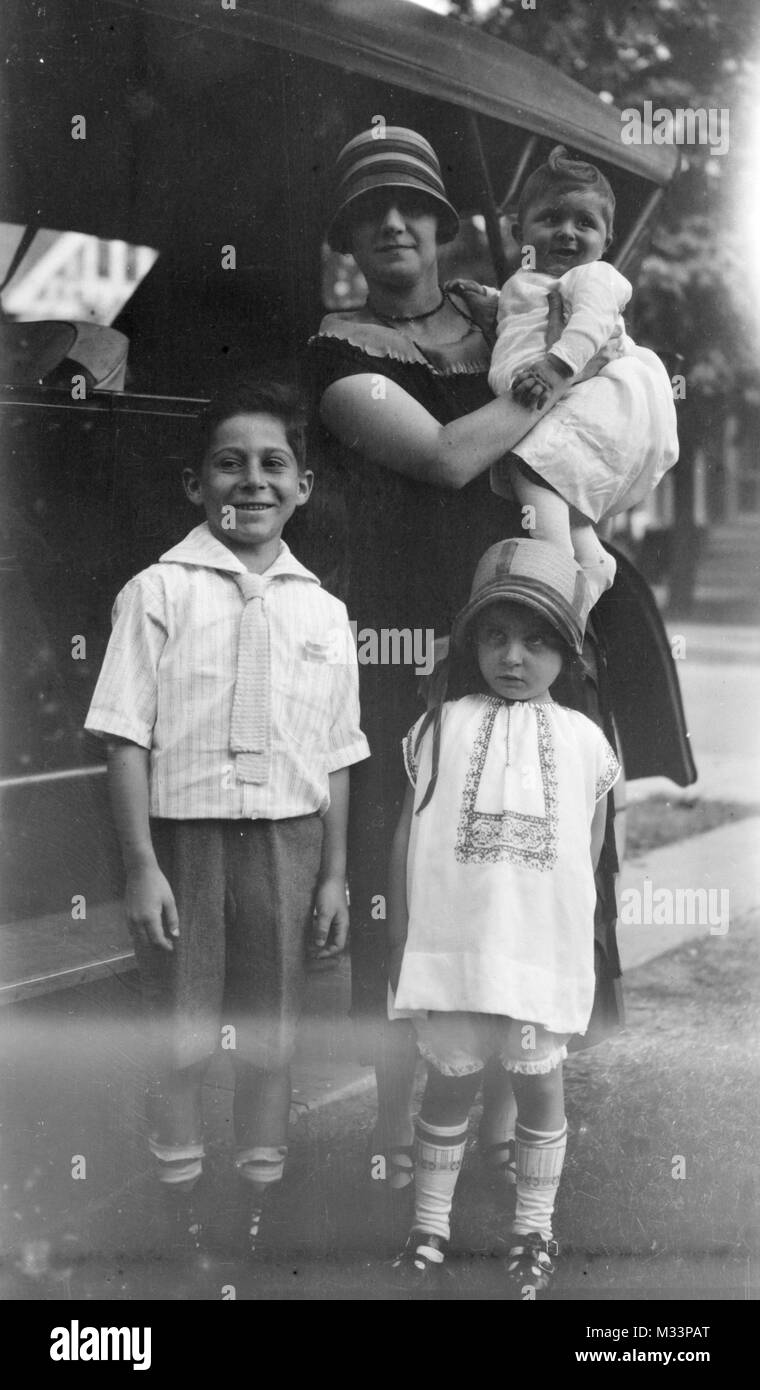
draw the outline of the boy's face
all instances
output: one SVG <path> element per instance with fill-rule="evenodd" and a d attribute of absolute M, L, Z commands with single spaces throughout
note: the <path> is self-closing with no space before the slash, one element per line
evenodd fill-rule
<path fill-rule="evenodd" d="M 560 674 L 563 664 L 561 641 L 549 623 L 528 608 L 505 601 L 490 605 L 476 618 L 476 644 L 477 660 L 482 675 L 491 692 L 504 699 L 522 701 L 542 699 Z"/>
<path fill-rule="evenodd" d="M 535 247 L 536 270 L 557 278 L 573 267 L 599 260 L 611 240 L 607 225 L 607 206 L 597 192 L 579 188 L 548 195 L 527 206 L 522 224 L 516 223 L 513 231 L 520 245 Z"/>
<path fill-rule="evenodd" d="M 312 490 L 313 474 L 309 471 L 299 472 L 297 461 L 288 443 L 283 422 L 267 414 L 240 414 L 222 421 L 214 430 L 199 470 L 184 469 L 183 480 L 186 494 L 193 504 L 204 509 L 209 528 L 216 538 L 243 558 L 264 557 L 270 562 L 276 557 L 283 528 L 296 509 L 306 503 Z"/>

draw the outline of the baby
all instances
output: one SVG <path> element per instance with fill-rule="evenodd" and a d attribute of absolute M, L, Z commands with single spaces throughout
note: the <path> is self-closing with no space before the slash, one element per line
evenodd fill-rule
<path fill-rule="evenodd" d="M 669 378 L 657 355 L 636 345 L 626 333 L 622 315 L 633 287 L 612 265 L 600 259 L 611 243 L 616 198 L 605 176 L 594 165 L 568 158 L 562 145 L 525 181 L 512 234 L 531 257 L 532 268 L 518 270 L 501 289 L 489 383 L 495 395 L 510 393 L 524 405 L 541 408 L 553 390 L 577 375 L 603 346 L 611 357 L 596 376 L 574 385 L 519 443 L 518 450 L 491 468 L 491 486 L 499 495 L 516 495 L 523 508 L 523 525 L 537 539 L 548 541 L 574 556 L 587 578 L 593 604 L 614 579 L 615 562 L 599 542 L 592 524 L 643 501 L 678 457 L 676 420 Z M 547 354 L 545 344 L 549 293 L 556 289 L 561 296 L 565 329 Z"/>

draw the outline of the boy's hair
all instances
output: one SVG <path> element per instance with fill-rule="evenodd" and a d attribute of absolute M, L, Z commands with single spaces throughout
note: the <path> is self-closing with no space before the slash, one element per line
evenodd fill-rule
<path fill-rule="evenodd" d="M 281 378 L 264 376 L 244 379 L 227 387 L 212 398 L 199 416 L 200 438 L 200 466 L 204 458 L 214 431 L 226 420 L 239 415 L 269 415 L 282 423 L 288 444 L 297 460 L 299 472 L 303 472 L 306 466 L 306 446 L 307 406 L 298 388 Z"/>
<path fill-rule="evenodd" d="M 612 233 L 616 200 L 611 185 L 603 173 L 593 164 L 568 157 L 565 146 L 557 145 L 551 151 L 546 161 L 535 170 L 526 181 L 520 193 L 517 209 L 518 222 L 522 223 L 529 207 L 548 196 L 580 187 L 596 193 L 603 205 L 608 233 Z"/>

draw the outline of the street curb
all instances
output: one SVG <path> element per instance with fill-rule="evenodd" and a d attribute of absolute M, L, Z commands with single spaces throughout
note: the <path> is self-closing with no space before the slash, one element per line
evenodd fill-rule
<path fill-rule="evenodd" d="M 316 1096 L 314 1100 L 299 1102 L 298 1108 L 299 1114 L 308 1115 L 314 1114 L 328 1107 L 373 1089 L 375 1085 L 374 1070 L 363 1068 L 363 1074 L 321 1095 Z"/>

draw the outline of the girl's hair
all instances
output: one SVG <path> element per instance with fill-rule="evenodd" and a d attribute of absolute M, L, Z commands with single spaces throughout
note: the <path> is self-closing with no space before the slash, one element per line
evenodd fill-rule
<path fill-rule="evenodd" d="M 204 458 L 214 431 L 225 421 L 237 415 L 268 415 L 282 422 L 287 441 L 297 461 L 299 472 L 303 472 L 306 466 L 306 440 L 307 406 L 298 388 L 284 379 L 273 376 L 250 377 L 231 384 L 212 398 L 199 416 L 200 436 L 200 459 Z"/>
<path fill-rule="evenodd" d="M 565 146 L 557 145 L 551 151 L 545 163 L 539 166 L 527 179 L 520 193 L 517 210 L 518 221 L 523 222 L 530 206 L 551 195 L 577 188 L 585 189 L 596 193 L 603 205 L 608 234 L 612 232 L 615 208 L 615 195 L 609 182 L 603 173 L 593 164 L 568 157 Z"/>
<path fill-rule="evenodd" d="M 488 694 L 489 689 L 478 664 L 474 638 L 478 624 L 476 620 L 471 623 L 463 650 L 451 652 L 448 658 L 445 678 L 441 677 L 438 686 L 440 697 L 428 710 L 421 723 L 414 745 L 413 758 L 417 762 L 423 738 L 432 725 L 433 741 L 431 775 L 416 814 L 420 813 L 429 803 L 434 793 L 438 778 L 443 705 L 448 701 L 456 701 L 470 694 Z M 556 648 L 562 657 L 562 668 L 552 687 L 560 698 L 557 702 L 576 708 L 582 708 L 582 691 L 586 668 L 582 658 L 553 626 L 549 624 L 556 642 Z"/>

